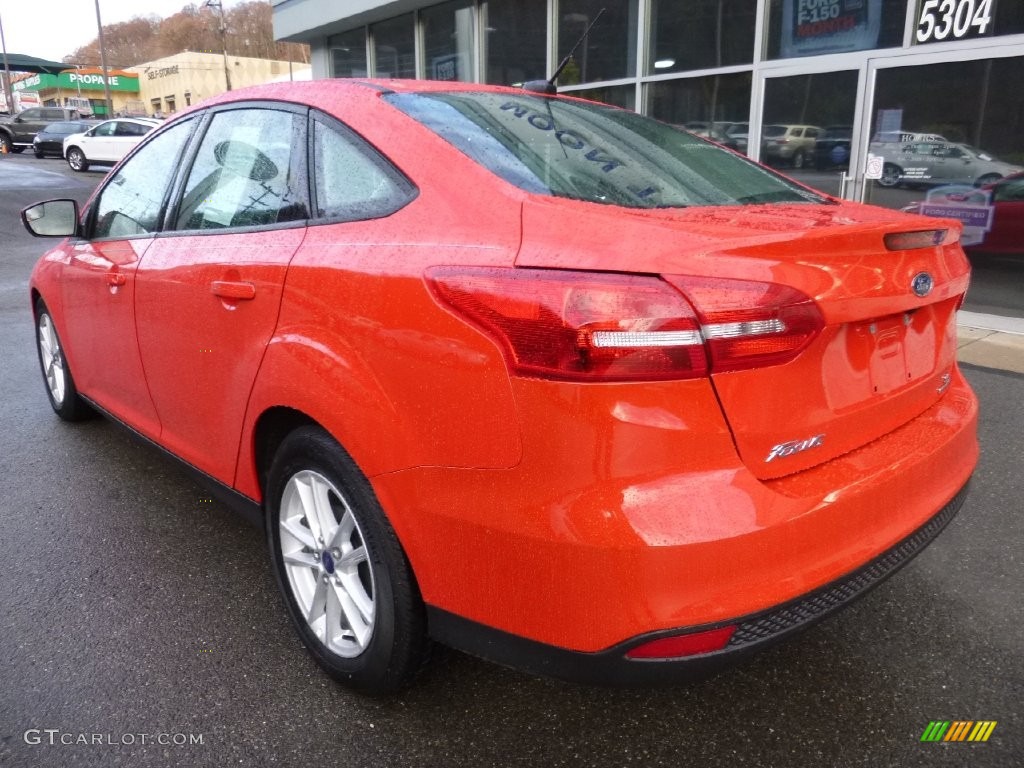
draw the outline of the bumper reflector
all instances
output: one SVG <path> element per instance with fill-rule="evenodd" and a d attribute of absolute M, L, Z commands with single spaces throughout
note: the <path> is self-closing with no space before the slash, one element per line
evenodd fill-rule
<path fill-rule="evenodd" d="M 630 659 L 669 659 L 702 654 L 722 649 L 727 645 L 737 627 L 732 625 L 711 630 L 661 638 L 653 640 L 635 647 L 626 652 L 626 657 Z"/>

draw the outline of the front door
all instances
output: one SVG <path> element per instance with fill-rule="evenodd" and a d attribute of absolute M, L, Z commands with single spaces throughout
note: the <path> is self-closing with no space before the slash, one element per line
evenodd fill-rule
<path fill-rule="evenodd" d="M 172 211 L 172 231 L 157 238 L 142 258 L 137 277 L 137 327 L 143 367 L 162 427 L 161 444 L 197 468 L 226 484 L 232 484 L 246 404 L 266 347 L 276 327 L 287 267 L 304 237 L 308 213 L 306 172 L 305 109 L 233 106 L 215 112 L 200 143 L 178 203 Z"/>
<path fill-rule="evenodd" d="M 93 401 L 152 439 L 159 435 L 159 421 L 145 383 L 135 330 L 136 270 L 140 260 L 152 244 L 176 165 L 166 158 L 179 156 L 195 121 L 186 121 L 156 137 L 104 184 L 86 213 L 87 237 L 73 244 L 62 282 L 67 341 L 66 347 L 74 356 L 70 362 L 80 390 Z"/>

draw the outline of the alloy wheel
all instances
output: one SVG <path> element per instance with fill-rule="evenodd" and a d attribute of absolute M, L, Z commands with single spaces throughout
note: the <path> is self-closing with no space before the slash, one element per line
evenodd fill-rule
<path fill-rule="evenodd" d="M 376 612 L 374 578 L 364 537 L 352 508 L 341 492 L 322 474 L 308 469 L 295 473 L 288 481 L 282 496 L 279 520 L 281 554 L 290 590 L 311 631 L 329 651 L 345 658 L 357 657 L 366 649 L 373 635 Z"/>
<path fill-rule="evenodd" d="M 67 385 L 67 379 L 62 350 L 52 320 L 48 314 L 44 313 L 39 316 L 38 327 L 38 341 L 45 379 L 53 400 L 58 407 L 63 404 L 66 395 Z"/>

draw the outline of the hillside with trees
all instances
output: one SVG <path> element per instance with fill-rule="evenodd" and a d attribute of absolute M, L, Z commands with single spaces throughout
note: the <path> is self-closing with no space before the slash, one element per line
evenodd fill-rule
<path fill-rule="evenodd" d="M 107 65 L 111 68 L 123 68 L 186 51 L 221 52 L 220 15 L 216 9 L 188 4 L 177 13 L 163 20 L 153 14 L 136 16 L 127 21 L 103 26 Z M 225 6 L 226 46 L 229 55 L 285 60 L 309 63 L 309 48 L 305 45 L 275 42 L 273 38 L 270 3 L 266 0 L 251 0 L 229 7 Z M 65 63 L 87 66 L 99 66 L 101 62 L 98 38 L 62 58 Z"/>

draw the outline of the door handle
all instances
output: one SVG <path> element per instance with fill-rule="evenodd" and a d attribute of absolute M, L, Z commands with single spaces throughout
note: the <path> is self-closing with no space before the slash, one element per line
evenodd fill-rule
<path fill-rule="evenodd" d="M 108 274 L 108 285 L 112 287 L 118 287 L 126 285 L 126 277 L 123 273 L 113 272 Z"/>
<path fill-rule="evenodd" d="M 244 281 L 213 281 L 211 284 L 211 290 L 213 294 L 223 299 L 236 300 L 250 300 L 255 298 L 255 287 L 253 283 Z"/>

